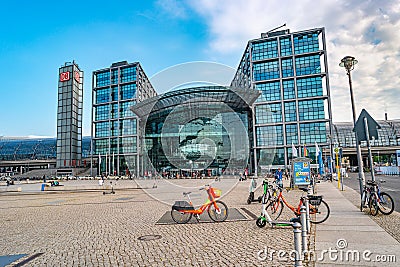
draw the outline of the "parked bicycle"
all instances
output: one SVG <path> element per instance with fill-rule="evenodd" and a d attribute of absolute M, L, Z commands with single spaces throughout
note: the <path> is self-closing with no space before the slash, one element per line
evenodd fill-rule
<path fill-rule="evenodd" d="M 206 190 L 208 197 L 206 201 L 202 206 L 197 209 L 194 207 L 190 197 L 191 192 L 185 192 L 182 194 L 188 198 L 189 202 L 185 201 L 176 201 L 172 208 L 171 212 L 171 216 L 174 221 L 179 224 L 183 224 L 189 222 L 193 215 L 199 222 L 200 216 L 206 209 L 209 216 L 214 222 L 222 222 L 226 220 L 228 216 L 228 208 L 226 204 L 221 201 L 216 199 L 220 197 L 222 192 L 218 189 L 214 189 L 211 185 L 207 185 L 199 190 Z"/>
<path fill-rule="evenodd" d="M 368 207 L 371 215 L 376 216 L 380 210 L 383 215 L 388 215 L 392 213 L 394 209 L 394 203 L 393 198 L 389 194 L 385 192 L 381 192 L 379 184 L 375 181 L 368 180 L 366 184 L 363 189 L 361 200 L 360 210 L 363 211 L 364 207 Z M 386 181 L 382 180 L 379 182 L 382 183 Z"/>
<path fill-rule="evenodd" d="M 277 220 L 282 213 L 284 206 L 286 206 L 293 211 L 296 216 L 300 216 L 300 211 L 301 207 L 304 203 L 305 197 L 301 197 L 297 206 L 293 206 L 289 204 L 285 198 L 282 193 L 283 189 L 279 187 L 278 190 L 279 192 L 276 198 L 272 199 L 268 205 L 267 204 L 266 210 L 270 213 L 273 220 Z M 330 209 L 328 205 L 322 198 L 322 196 L 315 196 L 312 195 L 308 196 L 309 200 L 309 212 L 311 216 L 310 221 L 311 223 L 318 224 L 326 221 L 330 214 Z M 306 188 L 298 188 L 307 193 L 308 189 Z"/>

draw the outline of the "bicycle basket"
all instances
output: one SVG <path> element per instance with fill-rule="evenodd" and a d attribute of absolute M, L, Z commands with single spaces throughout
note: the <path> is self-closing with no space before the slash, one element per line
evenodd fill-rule
<path fill-rule="evenodd" d="M 172 207 L 172 210 L 178 210 L 176 211 L 187 210 L 194 210 L 194 208 L 191 204 L 186 201 L 176 201 Z"/>
<path fill-rule="evenodd" d="M 219 189 L 212 188 L 211 193 L 214 198 L 217 198 L 221 197 L 222 193 L 223 192 Z"/>
<path fill-rule="evenodd" d="M 308 199 L 309 197 L 309 202 L 310 204 L 315 206 L 316 205 L 320 205 L 322 200 L 322 196 L 309 196 Z"/>

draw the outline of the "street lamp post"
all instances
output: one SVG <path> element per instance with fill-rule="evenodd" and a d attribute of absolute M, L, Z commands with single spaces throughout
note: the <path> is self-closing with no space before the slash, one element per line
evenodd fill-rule
<path fill-rule="evenodd" d="M 358 62 L 354 57 L 350 56 L 345 56 L 341 61 L 339 65 L 340 67 L 344 67 L 346 70 L 349 81 L 349 84 L 352 108 L 353 122 L 355 128 L 356 120 L 356 116 L 354 100 L 352 84 L 351 76 L 351 72 L 354 68 L 355 64 L 359 63 Z M 358 164 L 359 168 L 359 177 L 360 195 L 362 195 L 363 189 L 363 187 L 365 183 L 365 179 L 363 169 L 363 164 L 360 146 L 358 139 L 358 136 L 356 131 L 355 133 L 356 147 Z"/>

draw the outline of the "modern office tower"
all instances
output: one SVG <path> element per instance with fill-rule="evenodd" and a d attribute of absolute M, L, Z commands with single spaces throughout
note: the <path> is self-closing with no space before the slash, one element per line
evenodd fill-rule
<path fill-rule="evenodd" d="M 287 30 L 276 31 L 263 34 L 261 38 L 249 41 L 231 86 L 251 88 L 262 92 L 253 107 L 253 130 L 254 141 L 252 149 L 252 167 L 254 172 L 259 172 L 268 167 L 271 157 L 273 166 L 287 166 L 292 158 L 292 143 L 302 157 L 306 151 L 308 157 L 315 159 L 315 143 L 329 152 L 331 151 L 332 121 L 326 45 L 324 27 L 291 33 Z"/>
<path fill-rule="evenodd" d="M 58 95 L 57 129 L 57 160 L 56 165 L 60 172 L 73 173 L 72 168 L 78 167 L 82 165 L 82 113 L 83 91 L 83 70 L 82 72 L 74 60 L 72 63 L 68 62 L 59 68 Z"/>
<path fill-rule="evenodd" d="M 113 63 L 110 68 L 101 69 L 93 72 L 92 87 L 92 148 L 93 146 L 92 161 L 98 162 L 97 174 L 123 175 L 127 175 L 137 176 L 139 167 L 139 129 L 136 115 L 132 112 L 130 108 L 139 102 L 151 97 L 156 96 L 156 92 L 153 88 L 141 66 L 138 62 L 130 63 L 126 61 Z M 92 175 L 95 175 L 94 170 Z"/>

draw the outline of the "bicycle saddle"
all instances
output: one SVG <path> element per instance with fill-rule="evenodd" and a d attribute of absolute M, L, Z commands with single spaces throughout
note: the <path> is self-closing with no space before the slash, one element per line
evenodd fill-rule
<path fill-rule="evenodd" d="M 367 183 L 367 185 L 374 186 L 378 185 L 377 184 L 377 182 L 375 181 L 368 180 Z"/>
<path fill-rule="evenodd" d="M 183 192 L 184 197 L 185 196 L 191 194 L 193 192 Z"/>

